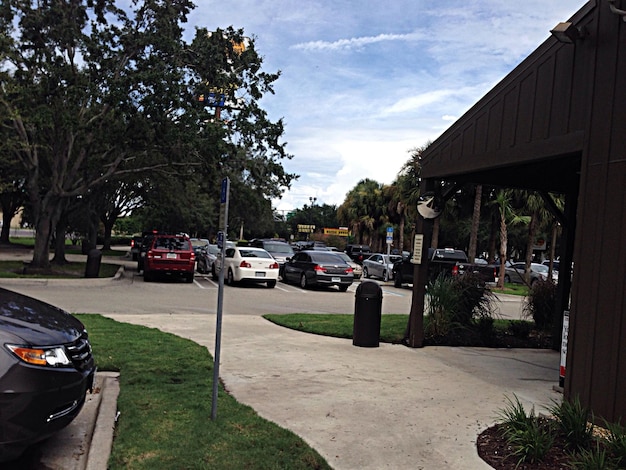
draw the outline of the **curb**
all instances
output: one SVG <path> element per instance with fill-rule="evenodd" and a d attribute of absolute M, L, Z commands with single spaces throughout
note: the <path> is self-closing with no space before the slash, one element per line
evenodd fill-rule
<path fill-rule="evenodd" d="M 112 447 L 115 426 L 118 417 L 117 410 L 117 399 L 120 391 L 119 382 L 119 373 L 107 372 L 97 374 L 102 377 L 102 382 L 100 392 L 101 397 L 96 417 L 94 429 L 90 439 L 85 468 L 91 470 L 106 470 L 108 467 L 108 462 Z"/>

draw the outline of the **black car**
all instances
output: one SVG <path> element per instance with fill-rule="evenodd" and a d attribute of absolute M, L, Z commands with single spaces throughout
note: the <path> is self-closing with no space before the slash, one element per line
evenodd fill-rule
<path fill-rule="evenodd" d="M 303 288 L 307 288 L 311 286 L 337 286 L 341 292 L 345 292 L 352 283 L 354 279 L 353 269 L 341 258 L 336 254 L 330 251 L 312 250 L 305 250 L 295 253 L 293 257 L 285 263 L 283 281 L 299 284 Z"/>
<path fill-rule="evenodd" d="M 95 371 L 95 365 L 86 329 L 80 321 L 61 309 L 24 295 L 0 287 L 0 462 L 15 459 L 30 445 L 46 438 L 67 425 L 78 415 L 85 401 L 86 392 L 92 389 Z"/>
<path fill-rule="evenodd" d="M 355 263 L 362 264 L 363 260 L 367 258 L 372 254 L 371 249 L 369 245 L 353 244 L 347 244 L 345 252 Z"/>

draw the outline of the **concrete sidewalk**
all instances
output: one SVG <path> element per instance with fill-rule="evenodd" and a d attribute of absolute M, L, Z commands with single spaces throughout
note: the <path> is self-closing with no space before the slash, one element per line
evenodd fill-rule
<path fill-rule="evenodd" d="M 533 406 L 538 412 L 562 397 L 552 389 L 558 382 L 558 352 L 541 350 L 430 347 L 422 349 L 412 349 L 399 345 L 382 344 L 377 348 L 354 347 L 351 340 L 331 338 L 298 332 L 277 326 L 257 316 L 224 315 L 220 375 L 227 390 L 239 401 L 254 408 L 261 416 L 295 432 L 325 457 L 333 469 L 395 469 L 405 467 L 420 469 L 470 469 L 491 468 L 478 457 L 475 444 L 478 434 L 496 421 L 498 413 L 515 394 L 529 411 Z M 134 314 L 130 315 L 106 315 L 119 321 L 149 326 L 187 338 L 205 346 L 214 354 L 215 315 Z"/>

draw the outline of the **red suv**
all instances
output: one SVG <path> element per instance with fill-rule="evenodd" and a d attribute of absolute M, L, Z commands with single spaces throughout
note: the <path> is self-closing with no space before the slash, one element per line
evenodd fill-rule
<path fill-rule="evenodd" d="M 151 281 L 159 274 L 176 275 L 180 275 L 189 283 L 193 282 L 195 267 L 195 254 L 189 237 L 182 235 L 167 235 L 157 234 L 150 240 L 150 244 L 147 248 L 143 264 L 144 276 L 144 281 Z"/>

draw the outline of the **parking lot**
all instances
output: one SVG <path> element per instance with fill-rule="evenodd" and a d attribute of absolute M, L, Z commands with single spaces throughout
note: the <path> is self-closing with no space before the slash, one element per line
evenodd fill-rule
<path fill-rule="evenodd" d="M 41 299 L 75 313 L 129 314 L 146 313 L 168 313 L 173 315 L 186 313 L 205 314 L 215 314 L 217 310 L 218 282 L 212 280 L 210 275 L 195 274 L 194 282 L 189 284 L 177 279 L 163 279 L 152 282 L 144 282 L 142 273 L 136 271 L 136 263 L 127 258 L 109 260 L 104 257 L 103 262 L 115 262 L 124 266 L 124 273 L 116 280 L 103 279 L 63 280 L 28 279 L 8 279 L 0 281 L 4 286 Z M 251 315 L 261 315 L 271 313 L 354 313 L 355 293 L 361 281 L 355 281 L 346 292 L 339 292 L 336 288 L 320 289 L 303 289 L 298 286 L 279 282 L 272 290 L 264 285 L 244 284 L 224 287 L 224 314 Z M 411 287 L 395 288 L 392 281 L 385 282 L 370 279 L 366 281 L 377 282 L 381 287 L 383 296 L 382 314 L 409 314 L 411 306 L 412 292 Z M 521 319 L 522 297 L 500 295 L 497 314 L 504 318 Z"/>

